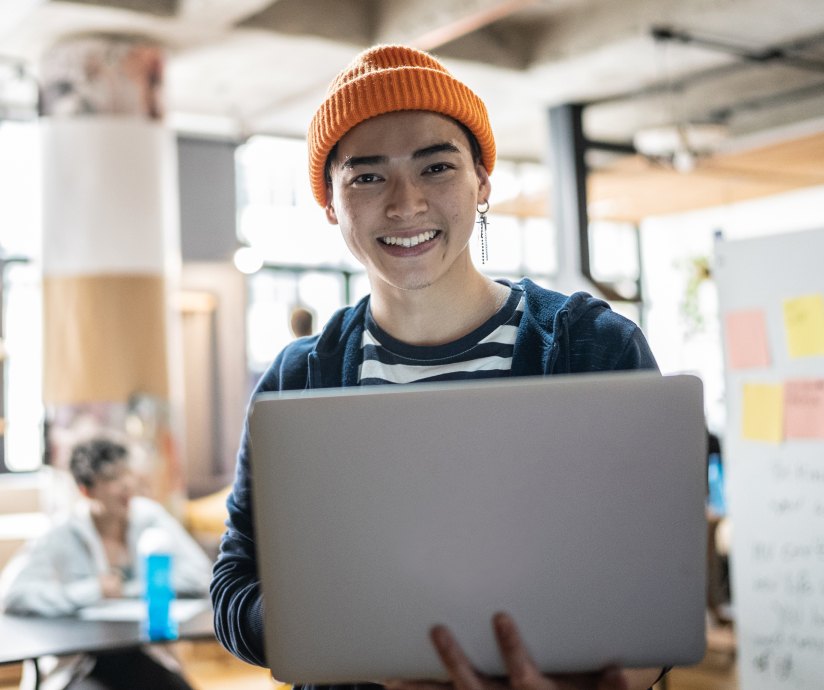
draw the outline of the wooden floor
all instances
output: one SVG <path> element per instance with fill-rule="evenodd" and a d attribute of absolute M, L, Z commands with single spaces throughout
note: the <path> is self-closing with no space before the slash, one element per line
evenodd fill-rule
<path fill-rule="evenodd" d="M 183 664 L 185 674 L 191 685 L 197 690 L 235 690 L 239 688 L 246 690 L 287 690 L 288 686 L 283 686 L 273 681 L 266 670 L 248 665 L 236 659 L 214 642 L 180 642 L 174 646 Z M 732 650 L 722 648 L 722 652 L 709 650 L 703 661 L 694 667 L 673 669 L 667 678 L 666 683 L 657 685 L 655 690 L 739 690 Z M 20 666 L 12 665 L 0 668 L 0 690 L 12 690 L 18 688 Z"/>

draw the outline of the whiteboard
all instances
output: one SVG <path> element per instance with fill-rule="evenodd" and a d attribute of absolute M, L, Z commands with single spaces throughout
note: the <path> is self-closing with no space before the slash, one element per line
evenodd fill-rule
<path fill-rule="evenodd" d="M 717 242 L 714 273 L 718 290 L 725 359 L 725 390 L 727 409 L 724 454 L 732 538 L 730 568 L 738 650 L 739 680 L 742 690 L 774 690 L 783 688 L 818 690 L 824 687 L 824 437 L 824 334 L 824 229 L 748 240 Z M 759 318 L 763 324 L 763 339 L 759 331 Z"/>

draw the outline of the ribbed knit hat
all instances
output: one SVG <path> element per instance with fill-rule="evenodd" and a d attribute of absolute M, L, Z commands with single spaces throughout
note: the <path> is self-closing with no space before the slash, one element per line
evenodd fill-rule
<path fill-rule="evenodd" d="M 327 97 L 314 115 L 308 131 L 309 171 L 313 194 L 320 205 L 325 207 L 327 194 L 324 170 L 328 155 L 337 142 L 352 128 L 363 121 L 382 114 L 404 110 L 424 110 L 446 115 L 465 125 L 475 136 L 480 146 L 482 163 L 488 172 L 492 172 L 497 154 L 486 108 L 480 98 L 464 84 L 453 77 L 441 63 L 426 52 L 404 46 L 381 45 L 370 48 L 358 55 L 349 66 L 336 77 L 329 88 Z"/>

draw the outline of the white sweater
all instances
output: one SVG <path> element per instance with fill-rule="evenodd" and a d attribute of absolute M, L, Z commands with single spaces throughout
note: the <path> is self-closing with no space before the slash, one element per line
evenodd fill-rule
<path fill-rule="evenodd" d="M 42 536 L 26 544 L 9 563 L 0 578 L 0 604 L 7 612 L 54 616 L 70 614 L 102 599 L 100 576 L 110 570 L 100 536 L 93 524 L 87 503 L 83 500 L 68 518 L 52 527 Z M 130 502 L 127 538 L 128 553 L 136 571 L 138 565 L 137 544 L 141 534 L 149 527 L 160 528 L 170 535 L 173 546 L 173 583 L 177 594 L 206 595 L 211 576 L 211 562 L 204 552 L 180 524 L 159 504 L 147 498 L 136 497 Z M 138 596 L 141 592 L 141 584 L 135 576 L 124 584 L 124 596 Z"/>

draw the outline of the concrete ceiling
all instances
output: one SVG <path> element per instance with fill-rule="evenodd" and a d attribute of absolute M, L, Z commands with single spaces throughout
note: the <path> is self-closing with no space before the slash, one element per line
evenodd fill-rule
<path fill-rule="evenodd" d="M 40 56 L 57 40 L 71 34 L 95 32 L 145 35 L 168 46 L 166 93 L 169 122 L 175 128 L 241 139 L 257 132 L 301 137 L 330 80 L 359 50 L 378 42 L 403 42 L 433 51 L 460 78 L 466 80 L 488 104 L 502 159 L 541 161 L 546 156 L 548 107 L 567 102 L 585 102 L 585 134 L 592 139 L 629 144 L 638 131 L 662 125 L 712 123 L 723 125 L 726 134 L 716 148 L 733 151 L 794 134 L 824 130 L 824 2 L 818 0 L 340 0 L 2 0 L 0 19 L 0 103 L 8 113 L 33 111 L 37 91 L 9 83 L 24 72 L 36 78 Z M 656 26 L 687 33 L 692 40 L 663 40 L 652 37 Z"/>

